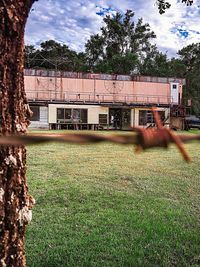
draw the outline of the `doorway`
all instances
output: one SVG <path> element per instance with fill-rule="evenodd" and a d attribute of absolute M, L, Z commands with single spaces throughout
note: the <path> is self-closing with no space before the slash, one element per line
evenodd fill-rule
<path fill-rule="evenodd" d="M 110 125 L 111 129 L 118 130 L 124 130 L 129 129 L 129 128 L 131 124 L 131 109 L 129 108 L 110 108 L 109 111 L 109 127 Z"/>

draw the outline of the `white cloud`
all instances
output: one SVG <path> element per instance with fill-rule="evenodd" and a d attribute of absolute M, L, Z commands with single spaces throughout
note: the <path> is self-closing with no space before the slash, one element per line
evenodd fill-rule
<path fill-rule="evenodd" d="M 71 48 L 79 51 L 84 49 L 84 44 L 90 35 L 98 31 L 101 24 L 102 20 L 96 13 L 96 5 L 90 1 L 86 1 L 85 5 L 75 1 L 68 2 L 66 6 L 66 1 L 51 1 L 41 0 L 38 2 L 36 2 L 33 8 L 34 9 L 30 15 L 26 29 L 25 42 L 29 44 L 34 44 L 51 38 L 59 41 L 66 42 Z"/>
<path fill-rule="evenodd" d="M 158 47 L 162 51 L 168 51 L 168 55 L 175 56 L 177 50 L 194 42 L 200 42 L 200 23 L 199 19 L 200 11 L 200 0 L 196 0 L 193 6 L 187 8 L 184 4 L 179 3 L 175 0 L 169 0 L 172 5 L 170 9 L 164 14 L 160 15 L 156 6 L 155 5 L 155 0 L 142 1 L 138 0 L 102 0 L 98 1 L 86 0 L 84 2 L 80 0 L 75 1 L 69 0 L 40 0 L 33 5 L 33 10 L 30 15 L 26 29 L 25 42 L 31 44 L 37 44 L 43 41 L 51 38 L 66 43 L 71 48 L 78 51 L 83 51 L 86 40 L 89 39 L 90 35 L 99 32 L 103 22 L 102 17 L 97 14 L 102 8 L 107 9 L 111 9 L 108 13 L 114 13 L 116 9 L 117 11 L 124 12 L 128 9 L 132 9 L 135 13 L 135 18 L 143 17 L 144 21 L 149 23 L 152 29 L 156 33 L 157 37 L 155 41 Z M 187 32 L 188 36 L 183 36 L 182 31 Z"/>

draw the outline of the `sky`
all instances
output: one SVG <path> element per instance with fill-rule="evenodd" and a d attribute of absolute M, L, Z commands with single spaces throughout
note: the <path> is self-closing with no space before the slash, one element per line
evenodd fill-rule
<path fill-rule="evenodd" d="M 37 46 L 43 41 L 51 39 L 55 40 L 61 43 L 65 43 L 70 48 L 78 52 L 84 51 L 84 45 L 92 34 L 100 33 L 100 29 L 103 25 L 103 17 L 109 14 L 112 16 L 117 12 L 124 14 L 128 8 L 135 12 L 134 21 L 142 17 L 145 23 L 149 23 L 151 28 L 155 33 L 157 38 L 153 41 L 162 52 L 167 53 L 168 57 L 177 57 L 177 51 L 190 44 L 200 42 L 200 0 L 194 0 L 194 4 L 188 7 L 179 0 L 167 0 L 171 3 L 171 7 L 165 14 L 160 15 L 154 0 L 83 0 L 40 0 L 34 4 L 28 19 L 25 36 L 25 43 Z"/>

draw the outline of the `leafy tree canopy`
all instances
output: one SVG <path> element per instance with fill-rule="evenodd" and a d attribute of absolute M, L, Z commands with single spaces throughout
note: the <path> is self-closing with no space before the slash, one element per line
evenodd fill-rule
<path fill-rule="evenodd" d="M 139 60 L 143 60 L 152 48 L 151 41 L 153 39 L 156 37 L 154 32 L 152 32 L 148 23 L 143 23 L 143 19 L 141 18 L 135 23 L 133 19 L 135 13 L 131 10 L 127 10 L 125 14 L 123 15 L 118 12 L 112 17 L 108 14 L 103 20 L 105 24 L 101 29 L 101 33 L 93 35 L 91 37 L 85 45 L 87 62 L 90 69 L 94 71 L 103 69 L 107 68 L 109 72 L 122 73 L 124 72 L 129 73 L 134 70 Z M 124 63 L 129 64 L 129 69 L 127 66 L 124 70 Z"/>
<path fill-rule="evenodd" d="M 53 40 L 47 40 L 49 41 L 42 42 L 39 49 L 36 49 L 34 46 L 30 45 L 25 46 L 25 67 L 30 68 L 41 68 L 59 70 L 71 71 L 75 71 L 80 68 L 81 68 L 82 63 L 81 63 L 84 59 L 84 54 L 82 53 L 76 53 L 75 51 L 71 50 L 70 50 L 68 46 L 64 44 L 61 44 Z"/>
<path fill-rule="evenodd" d="M 170 2 L 169 2 L 165 0 L 157 0 L 156 3 L 158 7 L 159 11 L 160 14 L 166 13 L 165 12 L 167 8 L 168 10 L 171 6 Z M 188 6 L 191 6 L 193 4 L 193 0 L 182 0 L 180 1 Z"/>
<path fill-rule="evenodd" d="M 200 63 L 200 43 L 196 43 L 196 44 L 189 45 L 180 50 L 178 53 L 180 57 L 181 62 L 184 64 L 186 69 L 185 76 L 187 83 L 187 89 L 185 93 L 186 98 L 191 98 L 192 100 L 192 104 L 193 112 L 196 114 L 200 115 L 200 67 L 199 69 Z"/>

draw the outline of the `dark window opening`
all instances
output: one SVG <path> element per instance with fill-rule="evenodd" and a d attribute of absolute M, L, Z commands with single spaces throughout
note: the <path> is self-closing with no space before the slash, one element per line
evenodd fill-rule
<path fill-rule="evenodd" d="M 117 130 L 118 129 L 128 129 L 130 127 L 131 123 L 131 109 L 127 108 L 110 108 L 109 111 L 109 125 L 113 128 Z"/>
<path fill-rule="evenodd" d="M 31 116 L 30 121 L 40 121 L 40 107 L 38 106 L 30 106 L 30 108 L 33 113 L 32 118 Z"/>
<path fill-rule="evenodd" d="M 160 116 L 162 122 L 165 122 L 165 118 L 166 120 L 165 115 L 165 111 L 158 111 L 158 113 Z"/>
<path fill-rule="evenodd" d="M 57 111 L 57 119 L 60 120 L 64 120 L 65 116 L 64 115 L 64 108 L 58 108 Z"/>
<path fill-rule="evenodd" d="M 131 110 L 129 109 L 123 109 L 122 112 L 122 128 L 129 128 L 131 123 Z"/>
<path fill-rule="evenodd" d="M 139 125 L 146 125 L 147 123 L 147 111 L 145 110 L 139 110 Z"/>
<path fill-rule="evenodd" d="M 72 110 L 70 109 L 65 109 L 65 120 L 70 121 L 72 121 Z"/>
<path fill-rule="evenodd" d="M 88 110 L 86 109 L 81 109 L 81 122 L 83 123 L 87 123 Z"/>
<path fill-rule="evenodd" d="M 152 111 L 148 110 L 139 110 L 139 125 L 144 126 L 148 124 L 154 124 L 155 122 Z M 158 111 L 159 114 L 162 121 L 163 123 L 165 120 L 165 111 Z"/>
<path fill-rule="evenodd" d="M 122 127 L 122 109 L 116 108 L 110 108 L 109 111 L 109 122 L 110 126 L 117 130 L 117 129 L 121 129 Z"/>
<path fill-rule="evenodd" d="M 99 124 L 104 125 L 106 125 L 108 122 L 108 118 L 107 114 L 99 114 Z"/>
<path fill-rule="evenodd" d="M 77 109 L 61 108 L 57 108 L 57 123 L 87 123 L 87 116 L 88 110 L 86 109 Z"/>

